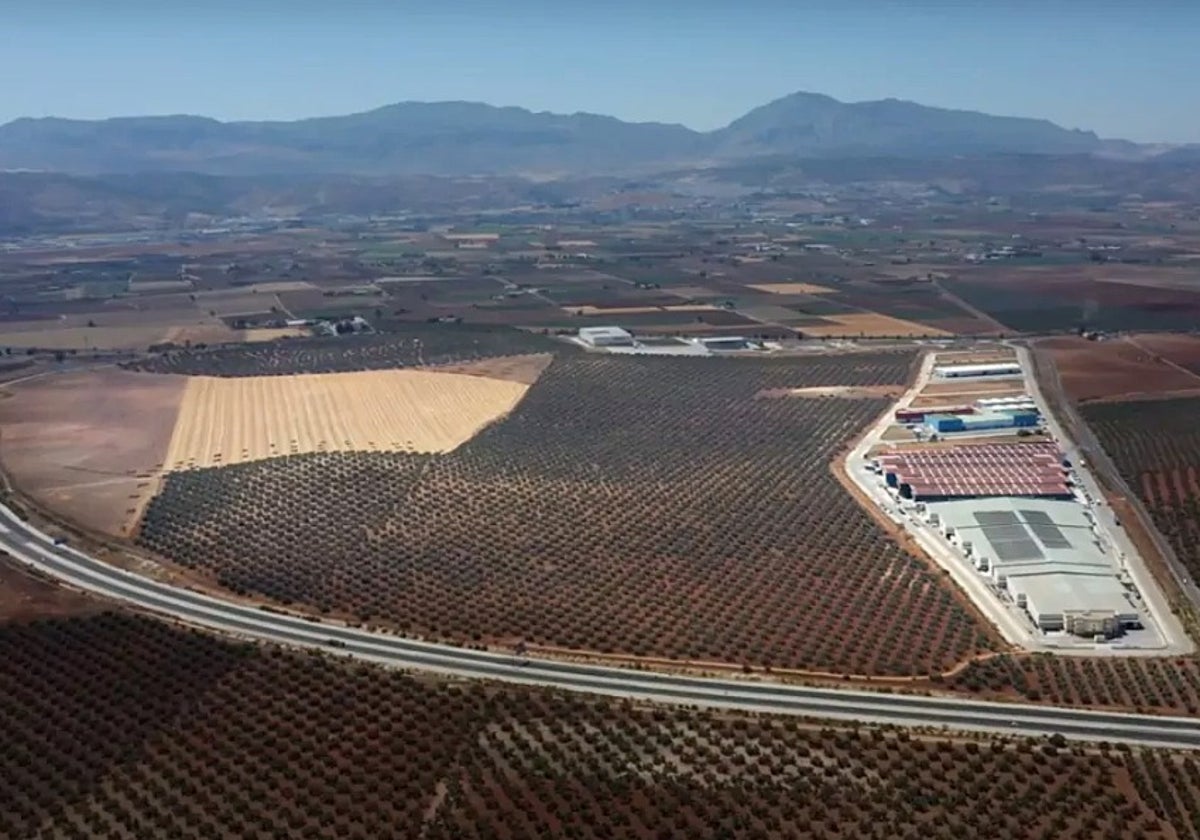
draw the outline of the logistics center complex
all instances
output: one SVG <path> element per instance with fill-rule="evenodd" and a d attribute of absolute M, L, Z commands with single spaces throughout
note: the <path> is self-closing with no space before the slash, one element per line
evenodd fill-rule
<path fill-rule="evenodd" d="M 1034 400 L 1025 394 L 983 397 L 970 404 L 896 409 L 895 422 L 913 431 L 917 443 L 883 448 L 868 456 L 871 470 L 902 508 L 934 532 L 999 595 L 1022 609 L 1041 632 L 1063 632 L 1097 639 L 1110 638 L 1143 625 L 1139 594 L 1124 566 L 1124 559 L 1100 530 L 1094 514 L 1075 479 L 1074 468 L 1054 441 L 1041 437 L 1040 416 Z M 1019 374 L 1019 364 L 935 366 L 934 377 L 954 380 Z"/>

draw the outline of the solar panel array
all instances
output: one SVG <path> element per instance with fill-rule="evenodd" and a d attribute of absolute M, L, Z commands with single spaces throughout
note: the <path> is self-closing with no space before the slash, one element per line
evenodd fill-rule
<path fill-rule="evenodd" d="M 996 554 L 998 560 L 1005 562 L 1015 562 L 1045 559 L 1045 555 L 1028 530 L 1015 513 L 1008 511 L 977 511 L 973 515 Z"/>
<path fill-rule="evenodd" d="M 1046 512 L 1038 510 L 1020 510 L 1021 515 L 1025 519 L 1030 529 L 1047 549 L 1069 549 L 1073 546 L 1061 530 Z"/>

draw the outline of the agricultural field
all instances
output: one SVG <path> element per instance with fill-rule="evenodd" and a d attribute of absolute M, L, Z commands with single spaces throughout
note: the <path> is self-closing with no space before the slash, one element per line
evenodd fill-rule
<path fill-rule="evenodd" d="M 40 321 L 30 328 L 9 329 L 12 325 L 0 325 L 0 347 L 33 348 L 44 350 L 85 351 L 105 350 L 122 351 L 139 350 L 143 351 L 152 346 L 169 342 L 179 344 L 191 343 L 200 344 L 232 343 L 241 340 L 240 333 L 219 322 L 202 320 L 191 325 L 62 327 Z"/>
<path fill-rule="evenodd" d="M 1179 559 L 1194 577 L 1200 577 L 1200 425 L 1195 421 L 1200 415 L 1200 397 L 1085 405 L 1081 413 L 1121 472 L 1125 481 L 1140 497 L 1159 530 L 1170 543 Z"/>
<path fill-rule="evenodd" d="M 990 631 L 921 560 L 904 552 L 843 489 L 830 470 L 836 452 L 890 404 L 882 398 L 759 399 L 761 392 L 831 386 L 900 386 L 911 374 L 911 353 L 875 353 L 796 359 L 674 359 L 567 354 L 555 360 L 509 416 L 450 453 L 322 453 L 171 474 L 147 511 L 139 536 L 140 544 L 233 590 L 397 626 L 410 634 L 467 641 L 524 639 L 542 647 L 823 671 L 902 675 L 940 671 L 995 643 Z"/>
<path fill-rule="evenodd" d="M 168 375 L 149 376 L 109 367 L 45 376 L 0 388 L 0 464 L 19 489 L 40 503 L 88 529 L 114 536 L 131 534 L 145 505 L 157 490 L 157 476 L 163 466 L 187 383 L 184 377 Z"/>
<path fill-rule="evenodd" d="M 1200 289 L 1159 288 L 1110 280 L 1094 280 L 1085 267 L 1044 271 L 1027 268 L 1016 272 L 984 273 L 942 281 L 944 287 L 958 297 L 988 314 L 1013 331 L 1032 333 L 1069 332 L 1081 326 L 1106 331 L 1185 331 L 1193 329 L 1200 320 Z"/>
<path fill-rule="evenodd" d="M 1169 334 L 1131 336 L 1129 339 L 1164 363 L 1177 369 L 1181 368 L 1194 375 L 1195 384 L 1191 387 L 1200 387 L 1200 336 L 1193 334 L 1185 335 Z"/>
<path fill-rule="evenodd" d="M 340 838 L 624 837 L 989 838 L 1188 838 L 1200 837 L 1200 769 L 1193 755 L 1165 751 L 1095 748 L 1010 737 L 949 739 L 888 730 L 823 728 L 795 719 L 659 707 L 476 682 L 455 684 L 312 655 L 226 642 L 144 618 L 109 614 L 0 625 L 0 720 L 5 721 L 6 747 L 0 755 L 0 835 L 8 837 L 108 836 L 117 838 L 230 836 Z"/>
<path fill-rule="evenodd" d="M 818 337 L 834 336 L 839 337 L 853 336 L 870 337 L 944 337 L 952 334 L 935 327 L 878 314 L 865 312 L 852 314 L 821 316 L 827 324 L 812 323 L 804 325 L 801 330 L 802 334 Z"/>
<path fill-rule="evenodd" d="M 564 346 L 548 338 L 508 328 L 440 324 L 436 325 L 402 326 L 383 334 L 287 340 L 256 345 L 174 351 L 127 365 L 130 369 L 148 372 L 227 377 L 343 372 L 444 364 L 490 357 L 516 355 L 561 350 Z"/>
<path fill-rule="evenodd" d="M 989 698 L 1040 702 L 1084 708 L 1109 708 L 1117 710 L 1178 715 L 1200 715 L 1200 659 L 1193 657 L 1161 659 L 1135 657 L 1078 657 L 1037 654 L 1019 656 L 1004 654 L 974 662 L 948 679 L 940 686 Z"/>
<path fill-rule="evenodd" d="M 1193 391 L 1200 394 L 1200 338 L 1182 335 L 1139 335 L 1120 337 L 1099 342 L 1077 337 L 1058 337 L 1039 341 L 1037 346 L 1051 355 L 1065 391 L 1076 403 L 1128 399 L 1141 396 L 1156 397 Z"/>
<path fill-rule="evenodd" d="M 189 377 L 179 411 L 179 416 L 164 463 L 167 470 L 214 466 L 319 451 L 383 451 L 446 452 L 462 444 L 489 423 L 510 412 L 528 388 L 522 383 L 437 371 L 402 369 L 341 373 L 254 377 Z"/>

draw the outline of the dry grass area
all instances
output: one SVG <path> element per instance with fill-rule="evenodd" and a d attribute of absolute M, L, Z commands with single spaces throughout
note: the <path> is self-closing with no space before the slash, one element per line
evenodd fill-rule
<path fill-rule="evenodd" d="M 853 335 L 899 337 L 936 336 L 948 336 L 952 333 L 930 326 L 876 313 L 852 313 L 843 315 L 822 315 L 823 320 L 831 322 L 827 325 L 816 325 L 806 324 L 799 330 L 804 334 L 820 337 Z"/>
<path fill-rule="evenodd" d="M 197 293 L 195 306 L 207 313 L 213 313 L 214 317 L 221 318 L 255 314 L 269 311 L 272 306 L 276 306 L 278 302 L 273 293 L 255 293 L 250 286 L 245 289 L 236 289 Z"/>
<path fill-rule="evenodd" d="M 284 455 L 329 451 L 382 451 L 445 452 L 453 450 L 491 422 L 511 411 L 527 390 L 527 384 L 453 373 L 406 369 L 346 373 L 234 378 L 190 377 L 165 462 L 168 470 L 226 465 Z"/>
<path fill-rule="evenodd" d="M 1012 350 L 1001 348 L 991 350 L 941 351 L 937 353 L 936 364 L 940 366 L 971 364 L 1010 363 L 1019 361 L 1016 355 Z"/>
<path fill-rule="evenodd" d="M 911 407 L 921 409 L 954 406 L 971 403 L 983 398 L 1024 396 L 1028 393 L 1022 388 L 1016 388 L 1011 390 L 999 391 L 967 391 L 942 394 L 920 394 L 913 399 Z"/>
<path fill-rule="evenodd" d="M 220 343 L 241 341 L 241 334 L 217 319 L 194 309 L 138 310 L 109 307 L 103 311 L 70 315 L 57 319 L 6 322 L 0 326 L 0 347 L 33 348 L 48 350 L 144 350 L 152 345 L 165 342 Z"/>
<path fill-rule="evenodd" d="M 833 293 L 832 289 L 823 286 L 801 282 L 786 282 L 780 283 L 749 284 L 747 288 L 771 294 L 789 295 L 798 294 L 824 294 Z"/>
<path fill-rule="evenodd" d="M 156 474 L 162 466 L 188 380 L 182 376 L 142 374 L 107 368 L 43 377 L 4 388 L 0 402 L 0 462 L 17 487 L 44 506 L 86 528 L 116 536 L 129 535 L 145 505 L 157 490 Z"/>
<path fill-rule="evenodd" d="M 1024 393 L 1024 385 L 1021 380 L 1013 378 L 972 381 L 961 380 L 929 383 L 920 393 L 921 396 L 974 395 L 1001 396 L 1010 393 Z"/>
<path fill-rule="evenodd" d="M 0 334 L 0 347 L 33 348 L 48 350 L 144 350 L 153 345 L 169 341 L 181 344 L 188 340 L 194 343 L 214 343 L 233 342 L 240 339 L 237 332 L 216 321 L 205 321 L 200 323 L 171 326 L 154 325 L 136 326 L 62 326 L 55 322 L 42 322 L 38 328 L 12 329 L 7 324 Z"/>
<path fill-rule="evenodd" d="M 243 334 L 218 321 L 208 323 L 166 327 L 162 340 L 176 344 L 196 343 L 233 343 L 244 339 Z"/>
<path fill-rule="evenodd" d="M 272 341 L 282 338 L 303 337 L 311 334 L 308 329 L 300 327 L 284 327 L 278 328 L 265 327 L 261 328 L 252 328 L 242 331 L 240 337 L 243 342 L 258 343 Z"/>

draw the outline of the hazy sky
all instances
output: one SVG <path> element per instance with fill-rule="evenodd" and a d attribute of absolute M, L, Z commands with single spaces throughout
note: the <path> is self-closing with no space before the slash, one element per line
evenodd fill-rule
<path fill-rule="evenodd" d="M 824 93 L 849 101 L 895 97 L 935 105 L 1050 118 L 1064 125 L 1137 140 L 1200 141 L 1200 0 L 815 0 L 591 0 L 495 0 L 491 2 L 335 0 L 0 0 L 0 123 L 21 116 L 100 117 L 137 114 L 192 113 L 227 119 L 283 119 L 358 111 L 397 101 L 461 99 L 555 111 L 593 111 L 627 119 L 678 122 L 700 129 L 717 128 L 755 106 L 798 89 Z"/>

